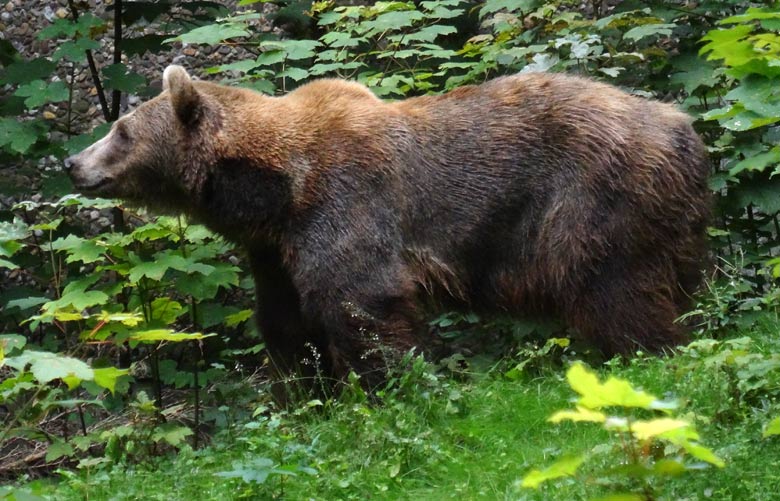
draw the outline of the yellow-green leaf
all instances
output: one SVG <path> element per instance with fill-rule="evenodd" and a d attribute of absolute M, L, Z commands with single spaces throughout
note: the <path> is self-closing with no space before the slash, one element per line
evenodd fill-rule
<path fill-rule="evenodd" d="M 531 488 L 538 488 L 543 482 L 554 479 L 564 477 L 573 476 L 578 468 L 585 460 L 585 456 L 566 456 L 543 470 L 533 470 L 524 476 L 521 483 L 522 487 Z"/>
<path fill-rule="evenodd" d="M 137 326 L 144 319 L 141 313 L 110 313 L 103 310 L 97 317 L 98 320 L 104 322 L 119 322 L 126 326 L 133 327 Z"/>
<path fill-rule="evenodd" d="M 83 320 L 83 317 L 81 313 L 69 311 L 57 310 L 54 314 L 54 318 L 60 321 L 72 321 Z"/>
<path fill-rule="evenodd" d="M 631 424 L 631 429 L 635 437 L 640 440 L 644 440 L 658 436 L 673 430 L 690 427 L 690 423 L 684 420 L 669 418 L 660 418 L 646 421 L 636 421 Z"/>
<path fill-rule="evenodd" d="M 640 390 L 635 390 L 628 381 L 610 376 L 605 383 L 601 383 L 596 374 L 588 369 L 582 363 L 576 363 L 567 371 L 567 379 L 571 387 L 581 395 L 577 403 L 590 409 L 598 409 L 603 407 L 616 406 L 645 408 L 643 409 L 657 408 L 658 400 L 652 395 Z"/>
<path fill-rule="evenodd" d="M 559 411 L 552 415 L 548 420 L 553 423 L 558 423 L 564 420 L 568 420 L 576 422 L 604 422 L 606 419 L 606 415 L 600 412 L 590 410 L 577 405 L 577 409 L 574 411 L 569 410 Z"/>
<path fill-rule="evenodd" d="M 175 332 L 169 329 L 156 329 L 152 330 L 137 332 L 130 335 L 128 339 L 131 341 L 148 342 L 155 342 L 164 341 L 179 342 L 183 341 L 204 339 L 204 338 L 213 336 L 216 334 L 211 334 L 205 335 L 201 333 L 185 333 Z"/>
<path fill-rule="evenodd" d="M 763 437 L 767 437 L 775 435 L 780 435 L 780 416 L 771 420 L 768 424 L 763 433 Z"/>
<path fill-rule="evenodd" d="M 129 370 L 123 369 L 119 369 L 112 367 L 108 367 L 104 368 L 99 368 L 93 369 L 94 377 L 94 382 L 98 385 L 109 390 L 113 394 L 115 390 L 116 383 L 118 378 L 129 373 Z"/>
<path fill-rule="evenodd" d="M 605 496 L 593 499 L 592 501 L 642 501 L 646 498 L 638 494 L 628 493 L 614 493 Z"/>

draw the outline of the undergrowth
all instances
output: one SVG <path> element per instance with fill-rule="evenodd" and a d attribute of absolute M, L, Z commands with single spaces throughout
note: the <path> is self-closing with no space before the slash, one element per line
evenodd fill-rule
<path fill-rule="evenodd" d="M 517 376 L 504 370 L 522 361 L 519 357 L 486 371 L 456 377 L 439 373 L 421 359 L 411 359 L 386 390 L 370 401 L 357 384 L 335 399 L 302 401 L 284 410 L 269 403 L 258 406 L 254 417 L 215 436 L 209 446 L 197 451 L 186 446 L 177 454 L 149 458 L 143 462 L 107 461 L 81 465 L 77 471 L 61 469 L 56 479 L 32 481 L 24 488 L 50 499 L 394 499 L 597 499 L 608 491 L 608 474 L 621 474 L 622 460 L 610 444 L 610 433 L 590 423 L 549 423 L 549 416 L 570 406 L 575 395 L 558 366 L 559 353 Z M 778 413 L 779 374 L 775 352 L 780 324 L 775 315 L 766 312 L 750 330 L 735 331 L 721 340 L 703 338 L 667 358 L 638 356 L 627 362 L 615 359 L 598 370 L 601 375 L 630 380 L 636 388 L 680 405 L 676 415 L 696 426 L 701 439 L 725 464 L 725 468 L 702 468 L 679 476 L 671 475 L 656 486 L 658 497 L 620 499 L 774 499 L 780 484 L 778 439 L 761 433 Z M 580 451 L 591 455 L 574 476 L 553 479 L 536 491 L 522 487 L 523 475 Z M 646 452 L 657 457 L 670 451 L 650 448 Z"/>

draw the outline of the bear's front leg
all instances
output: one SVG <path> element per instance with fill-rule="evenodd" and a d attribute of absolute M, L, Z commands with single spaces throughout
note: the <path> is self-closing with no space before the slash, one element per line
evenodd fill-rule
<path fill-rule="evenodd" d="M 283 265 L 278 248 L 256 248 L 249 251 L 251 267 L 255 283 L 257 308 L 256 320 L 266 346 L 266 351 L 269 357 L 271 376 L 273 382 L 272 391 L 277 401 L 285 402 L 291 389 L 290 385 L 298 386 L 295 390 L 307 391 L 315 387 L 315 377 L 331 375 L 332 369 L 328 360 L 317 357 L 328 350 L 328 339 L 321 325 L 312 318 L 302 314 L 300 297 L 288 271 Z"/>

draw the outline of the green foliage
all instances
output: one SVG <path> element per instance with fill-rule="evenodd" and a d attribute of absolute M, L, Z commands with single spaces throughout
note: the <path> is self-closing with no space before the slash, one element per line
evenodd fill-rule
<path fill-rule="evenodd" d="M 612 491 L 607 498 L 620 499 L 653 500 L 660 480 L 701 468 L 701 461 L 723 468 L 726 464 L 708 448 L 698 443 L 699 435 L 689 420 L 672 416 L 672 411 L 678 406 L 672 402 L 660 401 L 649 393 L 636 389 L 625 379 L 610 377 L 604 382 L 600 382 L 597 375 L 581 364 L 573 364 L 567 373 L 568 384 L 580 396 L 574 401 L 575 410 L 558 411 L 547 420 L 553 423 L 560 423 L 564 421 L 599 423 L 606 430 L 620 437 L 619 448 L 609 443 L 598 446 L 585 453 L 563 457 L 544 470 L 533 470 L 523 477 L 522 487 L 539 488 L 543 482 L 576 476 L 580 468 L 591 456 L 600 452 L 620 451 L 608 469 L 591 473 Z M 646 419 L 634 415 L 631 409 L 638 409 L 662 411 L 661 415 Z M 617 408 L 621 411 L 616 414 L 602 412 L 607 408 Z M 685 461 L 686 454 L 698 462 Z"/>

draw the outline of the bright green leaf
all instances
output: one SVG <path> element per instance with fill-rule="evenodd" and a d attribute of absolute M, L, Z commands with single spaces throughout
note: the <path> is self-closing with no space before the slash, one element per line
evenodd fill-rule
<path fill-rule="evenodd" d="M 637 407 L 647 409 L 653 408 L 658 401 L 655 397 L 642 391 L 634 390 L 628 381 L 611 377 L 604 383 L 599 382 L 597 375 L 580 363 L 575 363 L 567 372 L 567 379 L 572 389 L 581 395 L 578 404 L 591 409 L 612 406 Z"/>
<path fill-rule="evenodd" d="M 776 435 L 780 435 L 780 417 L 776 417 L 769 422 L 765 429 L 763 433 L 763 438 Z"/>
<path fill-rule="evenodd" d="M 636 421 L 631 424 L 631 430 L 637 439 L 641 440 L 645 440 L 656 437 L 673 430 L 677 430 L 681 428 L 687 428 L 691 426 L 687 421 L 679 419 L 667 418 L 661 418 L 645 421 Z"/>
<path fill-rule="evenodd" d="M 129 337 L 129 341 L 135 341 L 149 343 L 164 341 L 178 342 L 192 340 L 198 340 L 213 336 L 216 334 L 209 334 L 205 335 L 201 333 L 185 333 L 175 332 L 169 329 L 156 329 L 132 333 Z"/>
<path fill-rule="evenodd" d="M 108 367 L 104 368 L 99 368 L 93 369 L 94 378 L 94 382 L 98 385 L 109 390 L 113 394 L 115 390 L 116 383 L 118 378 L 128 374 L 130 370 L 123 369 L 119 369 L 112 367 Z"/>
<path fill-rule="evenodd" d="M 521 485 L 527 488 L 538 488 L 543 482 L 563 477 L 569 477 L 574 475 L 581 464 L 585 461 L 586 457 L 583 455 L 581 456 L 570 456 L 564 457 L 547 468 L 543 470 L 533 470 L 523 477 Z"/>
<path fill-rule="evenodd" d="M 587 422 L 604 422 L 606 419 L 606 415 L 600 412 L 591 410 L 578 406 L 576 411 L 558 411 L 547 420 L 553 423 L 558 423 L 564 420 L 568 420 L 576 422 L 586 421 Z"/>

